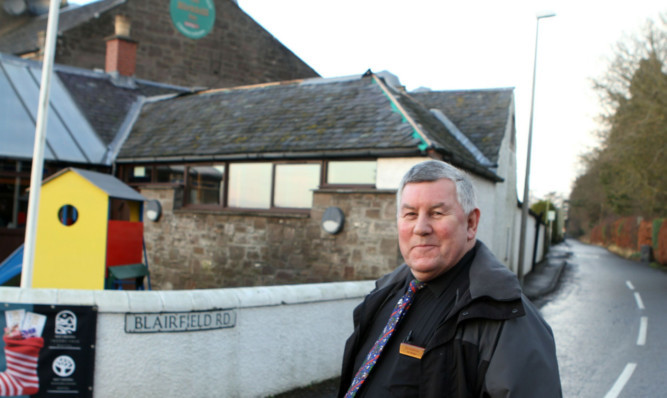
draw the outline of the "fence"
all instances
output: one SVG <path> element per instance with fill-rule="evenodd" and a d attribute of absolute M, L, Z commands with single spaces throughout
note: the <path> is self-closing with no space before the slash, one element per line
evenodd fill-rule
<path fill-rule="evenodd" d="M 661 264 L 667 264 L 667 220 L 660 218 L 653 220 L 645 220 L 640 217 L 624 217 L 616 219 L 604 221 L 593 228 L 590 234 L 591 243 L 607 246 L 615 246 L 630 252 L 639 252 L 642 246 L 649 245 L 652 249 L 653 257 L 655 261 Z"/>

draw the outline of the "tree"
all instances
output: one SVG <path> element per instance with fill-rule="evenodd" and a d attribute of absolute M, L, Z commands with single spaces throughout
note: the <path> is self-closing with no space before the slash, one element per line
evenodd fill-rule
<path fill-rule="evenodd" d="M 536 214 L 540 215 L 541 220 L 545 225 L 549 226 L 548 213 L 550 211 L 555 211 L 555 218 L 551 222 L 551 228 L 550 237 L 551 243 L 557 243 L 563 241 L 562 233 L 560 227 L 562 224 L 561 219 L 563 216 L 559 204 L 563 202 L 562 198 L 554 192 L 547 195 L 546 199 L 537 201 L 529 208 Z"/>
<path fill-rule="evenodd" d="M 657 24 L 649 20 L 640 38 L 621 41 L 617 44 L 614 59 L 605 75 L 593 83 L 600 96 L 605 110 L 600 118 L 603 127 L 600 133 L 601 147 L 587 155 L 584 161 L 585 171 L 575 182 L 570 199 L 570 231 L 576 228 L 586 231 L 593 225 L 610 215 L 639 215 L 652 218 L 667 214 L 667 160 L 665 156 L 665 144 L 667 140 L 667 16 L 663 16 Z"/>

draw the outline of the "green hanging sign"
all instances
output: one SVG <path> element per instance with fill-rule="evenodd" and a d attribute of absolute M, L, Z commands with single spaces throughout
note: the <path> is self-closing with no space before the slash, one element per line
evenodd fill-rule
<path fill-rule="evenodd" d="M 189 38 L 194 39 L 199 39 L 204 37 L 212 30 L 215 20 L 215 8 L 213 0 L 170 0 L 170 12 L 173 24 L 180 33 Z"/>

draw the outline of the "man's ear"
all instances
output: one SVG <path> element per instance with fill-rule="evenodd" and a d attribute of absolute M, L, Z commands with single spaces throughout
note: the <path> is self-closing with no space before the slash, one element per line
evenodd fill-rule
<path fill-rule="evenodd" d="M 475 239 L 480 218 L 481 213 L 479 209 L 475 207 L 475 209 L 471 211 L 468 215 L 467 222 L 467 237 L 469 241 Z"/>

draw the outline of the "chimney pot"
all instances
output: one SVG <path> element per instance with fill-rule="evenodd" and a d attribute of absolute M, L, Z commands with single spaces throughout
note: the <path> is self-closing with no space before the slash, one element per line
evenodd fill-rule
<path fill-rule="evenodd" d="M 130 37 L 130 21 L 128 17 L 124 15 L 115 15 L 115 35 L 118 36 Z"/>

